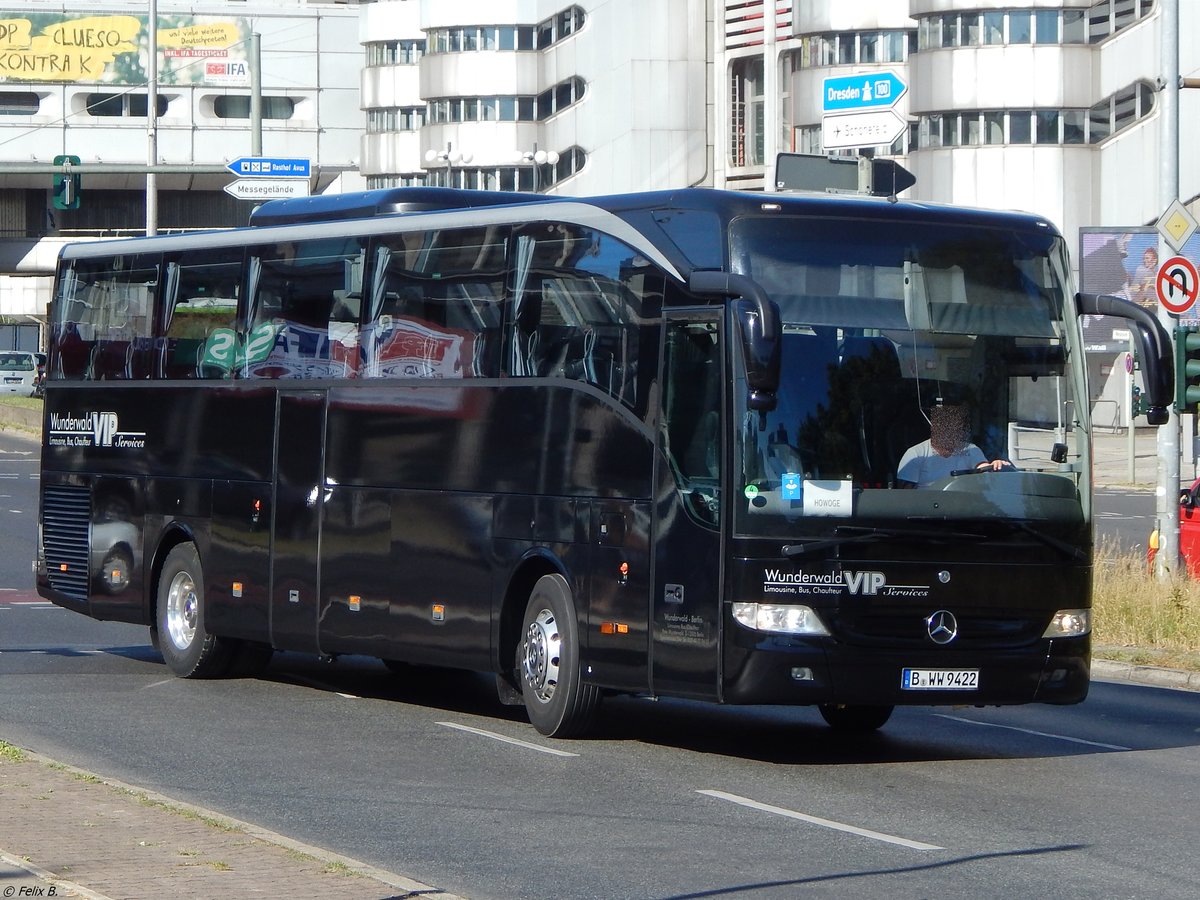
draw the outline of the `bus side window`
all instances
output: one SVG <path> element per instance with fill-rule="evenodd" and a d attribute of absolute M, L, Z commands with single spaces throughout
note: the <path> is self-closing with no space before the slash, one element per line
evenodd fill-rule
<path fill-rule="evenodd" d="M 657 328 L 662 299 L 662 275 L 631 248 L 603 233 L 564 224 L 535 226 L 519 238 L 518 266 L 507 366 L 507 375 L 568 378 L 594 385 L 639 413 L 647 401 L 642 382 L 657 365 Z"/>
<path fill-rule="evenodd" d="M 122 379 L 148 377 L 155 297 L 159 286 L 159 257 L 156 253 L 133 256 L 120 256 L 78 261 L 73 265 L 69 277 L 63 277 L 52 330 L 51 375 L 56 378 L 79 379 Z"/>
<path fill-rule="evenodd" d="M 332 378 L 357 377 L 360 367 L 359 328 L 365 238 L 332 238 L 274 244 L 252 248 L 252 270 L 257 274 L 251 305 L 253 312 L 245 354 L 243 376 L 253 378 Z"/>
<path fill-rule="evenodd" d="M 159 366 L 161 377 L 169 379 L 226 378 L 231 376 L 237 357 L 237 324 L 243 251 L 238 248 L 191 254 L 184 264 L 172 265 L 174 295 L 168 298 L 164 314 L 165 324 L 160 341 Z"/>
<path fill-rule="evenodd" d="M 721 390 L 719 345 L 715 325 L 703 322 L 671 324 L 668 329 L 664 375 L 664 412 L 663 443 L 678 487 L 688 500 L 689 511 L 707 524 L 715 526 L 718 522 L 721 436 L 720 415 Z"/>
<path fill-rule="evenodd" d="M 363 329 L 364 376 L 394 378 L 439 378 L 496 377 L 498 369 L 501 313 L 504 295 L 508 227 L 489 226 L 438 232 L 413 232 L 383 237 L 376 249 L 377 284 L 372 289 L 379 315 Z"/>

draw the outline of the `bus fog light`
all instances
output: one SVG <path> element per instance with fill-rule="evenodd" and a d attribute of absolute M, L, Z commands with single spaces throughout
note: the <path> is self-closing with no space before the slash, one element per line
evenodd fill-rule
<path fill-rule="evenodd" d="M 812 669 L 808 667 L 793 667 L 790 672 L 791 678 L 795 681 L 814 681 L 814 676 Z"/>
<path fill-rule="evenodd" d="M 746 627 L 759 631 L 775 633 L 813 635 L 828 635 L 829 633 L 812 609 L 806 606 L 790 605 L 764 604 L 749 602 L 734 602 L 733 613 L 735 620 Z"/>
<path fill-rule="evenodd" d="M 1081 636 L 1089 634 L 1091 630 L 1091 610 L 1086 609 L 1057 610 L 1043 636 L 1045 638 L 1068 637 Z"/>

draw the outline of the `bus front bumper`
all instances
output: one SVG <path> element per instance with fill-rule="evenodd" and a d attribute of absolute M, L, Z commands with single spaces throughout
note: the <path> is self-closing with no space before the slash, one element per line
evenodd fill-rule
<path fill-rule="evenodd" d="M 848 647 L 827 639 L 766 639 L 751 648 L 738 647 L 727 657 L 722 700 L 737 704 L 956 705 L 1004 705 L 1028 703 L 1074 704 L 1086 699 L 1090 680 L 1090 636 L 1042 640 L 1030 646 L 1000 650 L 888 649 L 873 647 Z"/>

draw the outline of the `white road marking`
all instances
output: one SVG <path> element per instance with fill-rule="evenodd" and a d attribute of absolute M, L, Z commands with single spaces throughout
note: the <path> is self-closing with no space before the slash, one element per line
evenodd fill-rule
<path fill-rule="evenodd" d="M 972 725 L 1010 730 L 1034 736 L 1047 738 L 1117 751 L 1133 751 L 1132 747 L 1096 742 L 1069 736 L 1044 732 L 1007 725 L 986 722 L 982 722 L 961 717 L 935 713 L 934 715 L 941 718 Z"/>
<path fill-rule="evenodd" d="M 456 723 L 444 721 L 439 721 L 437 724 L 450 728 L 459 730 L 528 749 L 552 755 L 563 757 L 576 757 L 580 754 L 560 750 L 516 739 L 492 732 Z"/>
<path fill-rule="evenodd" d="M 939 846 L 908 839 L 818 817 L 812 816 L 792 810 L 763 803 L 721 791 L 709 790 L 697 790 L 702 794 L 768 813 L 851 834 L 920 851 L 941 850 L 946 849 Z"/>
<path fill-rule="evenodd" d="M 291 681 L 320 689 L 320 690 L 331 693 L 346 699 L 363 699 L 358 695 L 342 692 L 335 689 L 332 685 L 316 680 L 292 674 L 290 674 L 285 677 Z"/>

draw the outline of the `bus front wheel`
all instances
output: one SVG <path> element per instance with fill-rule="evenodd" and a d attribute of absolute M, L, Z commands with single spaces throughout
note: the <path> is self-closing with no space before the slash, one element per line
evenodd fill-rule
<path fill-rule="evenodd" d="M 862 733 L 877 730 L 887 722 L 895 707 L 888 705 L 847 705 L 823 704 L 819 708 L 821 714 L 828 725 L 838 731 Z"/>
<path fill-rule="evenodd" d="M 560 574 L 541 576 L 532 590 L 524 616 L 521 636 L 516 653 L 516 665 L 521 691 L 530 721 L 541 734 L 554 737 L 567 737 L 583 733 L 591 724 L 600 700 L 599 688 L 582 682 L 578 629 L 570 587 Z"/>
<path fill-rule="evenodd" d="M 167 666 L 175 675 L 187 678 L 213 677 L 225 674 L 232 660 L 234 648 L 233 642 L 208 634 L 204 624 L 204 582 L 199 556 L 193 543 L 182 543 L 173 548 L 166 556 L 158 582 L 156 620 L 158 645 Z"/>

